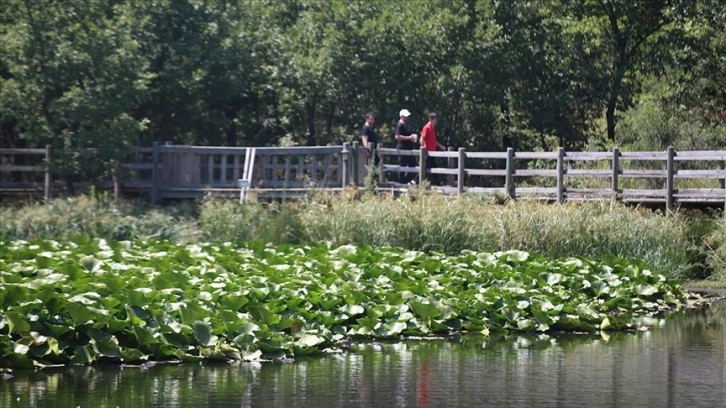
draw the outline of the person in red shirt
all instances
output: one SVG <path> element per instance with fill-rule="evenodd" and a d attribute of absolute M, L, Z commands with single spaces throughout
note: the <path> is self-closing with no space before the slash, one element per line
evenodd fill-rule
<path fill-rule="evenodd" d="M 421 132 L 420 141 L 421 145 L 429 152 L 440 150 L 445 150 L 445 147 L 438 142 L 436 129 L 437 119 L 437 114 L 433 112 L 428 114 L 429 121 L 423 128 Z M 426 158 L 426 168 L 429 169 L 436 167 L 436 162 L 435 158 L 430 156 Z M 433 174 L 429 179 L 429 181 L 433 182 Z"/>

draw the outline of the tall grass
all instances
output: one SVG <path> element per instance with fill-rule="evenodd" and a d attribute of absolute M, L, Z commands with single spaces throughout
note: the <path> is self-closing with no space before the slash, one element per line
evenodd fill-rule
<path fill-rule="evenodd" d="M 156 239 L 189 242 L 196 240 L 199 233 L 193 219 L 194 207 L 188 204 L 160 209 L 149 207 L 141 203 L 127 202 L 116 202 L 105 196 L 80 196 L 78 197 L 56 199 L 47 204 L 31 204 L 20 207 L 5 207 L 0 209 L 0 236 L 4 239 L 20 239 L 29 240 L 46 238 L 62 240 L 81 235 L 118 240 L 147 239 Z"/>
<path fill-rule="evenodd" d="M 673 277 L 726 279 L 726 222 L 699 218 L 680 213 L 665 215 L 645 209 L 607 202 L 555 204 L 516 202 L 499 205 L 478 197 L 445 197 L 438 195 L 410 195 L 397 198 L 367 196 L 361 197 L 351 193 L 338 197 L 316 196 L 300 202 L 239 204 L 233 201 L 211 199 L 161 208 L 150 208 L 142 204 L 126 202 L 117 203 L 105 198 L 82 197 L 56 200 L 49 204 L 1 209 L 0 235 L 5 239 L 68 238 L 79 234 L 112 239 L 162 239 L 180 242 L 203 241 L 217 242 L 262 240 L 275 243 L 307 243 L 329 241 L 335 244 L 362 243 L 375 246 L 386 245 L 451 254 L 467 249 L 487 251 L 519 249 L 556 257 L 578 256 L 597 259 L 610 255 L 640 259 Z"/>

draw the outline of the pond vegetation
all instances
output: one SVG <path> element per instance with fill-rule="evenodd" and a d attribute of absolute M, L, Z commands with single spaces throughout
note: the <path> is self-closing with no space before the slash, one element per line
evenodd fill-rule
<path fill-rule="evenodd" d="M 0 353 L 6 366 L 21 367 L 55 364 L 121 363 L 131 364 L 151 360 L 244 360 L 281 359 L 345 349 L 351 338 L 393 338 L 461 333 L 596 331 L 640 328 L 650 316 L 685 306 L 686 296 L 679 283 L 649 269 L 642 262 L 611 257 L 596 262 L 582 258 L 548 258 L 517 250 L 489 253 L 464 250 L 455 255 L 372 246 L 319 244 L 311 246 L 263 244 L 176 244 L 166 241 L 115 241 L 78 237 L 72 240 L 0 241 Z"/>

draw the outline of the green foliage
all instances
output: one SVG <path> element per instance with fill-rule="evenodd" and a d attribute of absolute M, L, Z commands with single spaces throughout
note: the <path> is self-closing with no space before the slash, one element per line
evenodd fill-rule
<path fill-rule="evenodd" d="M 610 255 L 641 260 L 672 277 L 684 278 L 705 277 L 719 272 L 719 256 L 725 248 L 717 231 L 724 226 L 684 212 L 665 215 L 653 211 L 604 202 L 559 205 L 524 202 L 508 202 L 504 205 L 495 205 L 478 197 L 447 198 L 439 195 L 413 194 L 397 199 L 381 196 L 365 195 L 361 198 L 352 192 L 340 197 L 313 195 L 304 201 L 281 204 L 256 202 L 241 205 L 235 201 L 208 199 L 198 204 L 187 204 L 158 209 L 127 202 L 115 202 L 103 197 L 94 198 L 84 197 L 54 200 L 49 204 L 0 209 L 0 236 L 7 240 L 21 239 L 30 240 L 45 238 L 64 240 L 80 235 L 109 239 L 165 239 L 181 243 L 201 241 L 215 242 L 260 240 L 276 243 L 308 244 L 326 241 L 339 245 L 354 243 L 381 246 L 396 246 L 415 250 L 440 252 L 452 255 L 464 250 L 493 251 L 516 249 L 540 253 L 550 257 L 579 256 L 597 260 Z"/>
<path fill-rule="evenodd" d="M 506 147 L 550 149 L 558 145 L 573 149 L 584 148 L 591 139 L 613 143 L 623 114 L 661 83 L 676 90 L 665 114 L 683 106 L 697 144 L 716 148 L 718 141 L 697 132 L 724 124 L 724 54 L 726 15 L 718 0 L 650 2 L 607 1 L 553 2 L 467 0 L 411 2 L 407 0 L 253 1 L 172 0 L 125 2 L 110 0 L 81 0 L 48 5 L 40 1 L 6 0 L 0 20 L 0 121 L 3 146 L 100 147 L 102 159 L 117 157 L 128 145 L 150 145 L 152 141 L 220 145 L 277 145 L 281 138 L 301 145 L 355 140 L 366 111 L 375 110 L 384 145 L 391 145 L 396 113 L 404 106 L 413 112 L 412 125 L 420 128 L 428 111 L 438 111 L 443 144 L 479 150 L 498 150 Z M 88 157 L 70 156 L 56 160 L 69 176 L 98 176 L 109 169 L 93 168 Z"/>
<path fill-rule="evenodd" d="M 636 328 L 638 318 L 684 307 L 685 295 L 679 285 L 649 270 L 644 264 L 610 257 L 604 264 L 578 258 L 552 260 L 519 251 L 484 253 L 465 251 L 455 257 L 392 248 L 348 245 L 334 248 L 324 244 L 303 247 L 266 245 L 194 244 L 183 246 L 157 241 L 138 242 L 79 239 L 71 241 L 0 241 L 0 348 L 3 365 L 87 364 L 108 362 L 137 363 L 146 360 L 253 360 L 300 356 L 335 349 L 340 341 L 352 337 L 378 338 L 458 332 L 510 332 L 587 331 Z"/>

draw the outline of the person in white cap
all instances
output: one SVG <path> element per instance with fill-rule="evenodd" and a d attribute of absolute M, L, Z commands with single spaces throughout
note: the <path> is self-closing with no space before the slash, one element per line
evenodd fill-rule
<path fill-rule="evenodd" d="M 417 135 L 413 133 L 408 125 L 411 114 L 407 109 L 402 109 L 399 113 L 400 118 L 395 129 L 396 148 L 403 150 L 414 150 L 417 139 Z M 416 160 L 414 156 L 399 156 L 400 160 L 399 165 L 402 167 L 416 167 Z M 399 183 L 407 183 L 415 177 L 415 173 L 399 173 Z"/>

